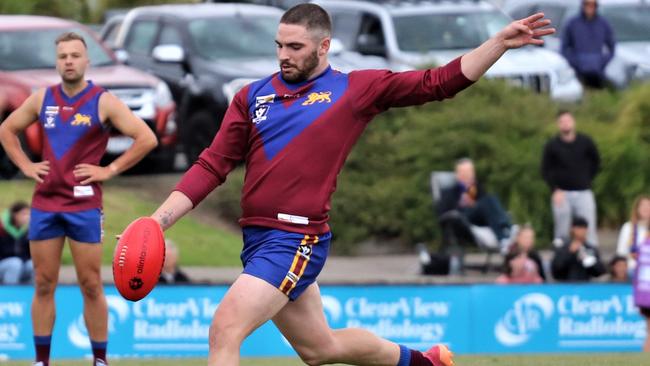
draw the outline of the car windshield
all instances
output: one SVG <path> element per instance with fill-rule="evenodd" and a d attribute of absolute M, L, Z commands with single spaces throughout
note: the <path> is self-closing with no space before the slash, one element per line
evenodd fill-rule
<path fill-rule="evenodd" d="M 44 28 L 42 29 L 37 29 L 14 31 L 6 31 L 0 32 L 0 70 L 9 70 L 7 71 L 34 69 L 47 69 L 56 67 L 56 62 L 55 39 L 62 33 L 71 31 L 84 36 L 88 49 L 88 56 L 92 66 L 103 66 L 115 64 L 113 60 L 106 51 L 95 39 L 92 35 L 80 28 L 67 28 L 48 29 Z"/>
<path fill-rule="evenodd" d="M 638 5 L 636 6 L 613 6 L 603 7 L 601 11 L 602 15 L 609 21 L 614 31 L 616 40 L 625 42 L 638 41 L 650 41 L 650 6 L 644 5 Z"/>
<path fill-rule="evenodd" d="M 413 52 L 425 52 L 434 50 L 467 49 L 476 47 L 507 25 L 511 20 L 498 11 L 492 12 L 462 13 L 446 13 L 432 14 L 428 13 L 402 16 L 395 16 L 394 21 L 398 46 L 402 51 Z"/>
<path fill-rule="evenodd" d="M 231 18 L 223 17 L 199 19 L 192 21 L 189 25 L 189 30 L 196 52 L 203 58 L 210 60 L 229 59 L 238 58 L 275 57 L 276 51 L 275 38 L 279 17 L 266 16 L 250 17 L 239 16 Z"/>

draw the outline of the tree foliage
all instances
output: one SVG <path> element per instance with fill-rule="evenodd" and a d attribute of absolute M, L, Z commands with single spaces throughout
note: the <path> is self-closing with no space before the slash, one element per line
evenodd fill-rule
<path fill-rule="evenodd" d="M 550 191 L 542 179 L 540 171 L 541 156 L 544 142 L 556 132 L 555 115 L 559 107 L 547 97 L 510 87 L 502 82 L 485 80 L 451 100 L 417 107 L 394 109 L 377 117 L 370 125 L 348 159 L 338 182 L 338 189 L 332 201 L 331 220 L 337 253 L 354 252 L 355 245 L 360 241 L 398 239 L 407 245 L 420 241 L 435 241 L 439 236 L 429 185 L 430 172 L 438 170 L 452 170 L 454 161 L 462 157 L 470 157 L 475 161 L 478 175 L 488 190 L 499 197 L 516 222 L 532 224 L 538 231 L 542 243 L 551 238 L 552 216 L 550 210 Z M 602 155 L 603 170 L 594 183 L 601 224 L 617 225 L 626 220 L 631 202 L 640 192 L 648 192 L 650 182 L 650 85 L 644 85 L 620 94 L 607 91 L 589 93 L 584 102 L 574 107 L 578 129 L 589 134 L 595 139 Z M 239 171 L 218 197 L 219 207 L 230 216 L 240 214 L 237 205 L 243 175 Z"/>

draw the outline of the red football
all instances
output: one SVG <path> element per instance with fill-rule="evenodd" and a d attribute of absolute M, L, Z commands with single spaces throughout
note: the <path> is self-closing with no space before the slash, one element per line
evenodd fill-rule
<path fill-rule="evenodd" d="M 131 223 L 122 233 L 115 249 L 112 266 L 115 286 L 124 298 L 133 301 L 137 301 L 143 298 L 154 288 L 157 283 L 163 267 L 165 256 L 165 245 L 163 233 L 159 224 L 153 219 L 149 217 L 141 217 Z"/>

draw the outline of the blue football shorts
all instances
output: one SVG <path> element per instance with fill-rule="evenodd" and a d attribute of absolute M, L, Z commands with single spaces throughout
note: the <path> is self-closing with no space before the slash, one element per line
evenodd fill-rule
<path fill-rule="evenodd" d="M 244 246 L 241 255 L 241 260 L 244 268 L 243 273 L 259 278 L 269 283 L 288 296 L 291 301 L 295 300 L 314 282 L 324 266 L 329 250 L 331 238 L 330 232 L 319 235 L 309 235 L 289 232 L 270 228 L 249 226 L 243 229 Z"/>
<path fill-rule="evenodd" d="M 31 213 L 28 236 L 30 240 L 45 240 L 65 236 L 78 242 L 87 243 L 101 243 L 103 238 L 103 211 L 99 208 L 73 212 L 51 212 L 32 208 Z"/>

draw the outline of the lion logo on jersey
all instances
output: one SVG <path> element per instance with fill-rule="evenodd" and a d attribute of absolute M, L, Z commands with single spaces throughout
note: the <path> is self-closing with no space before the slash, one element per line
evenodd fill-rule
<path fill-rule="evenodd" d="M 72 126 L 84 125 L 85 126 L 91 126 L 91 116 L 78 113 L 74 115 L 74 119 L 71 123 Z"/>
<path fill-rule="evenodd" d="M 314 92 L 309 94 L 306 101 L 302 103 L 303 106 L 310 105 L 311 105 L 317 102 L 320 103 L 331 103 L 331 99 L 330 97 L 332 93 L 329 91 L 325 91 L 327 92 Z"/>

